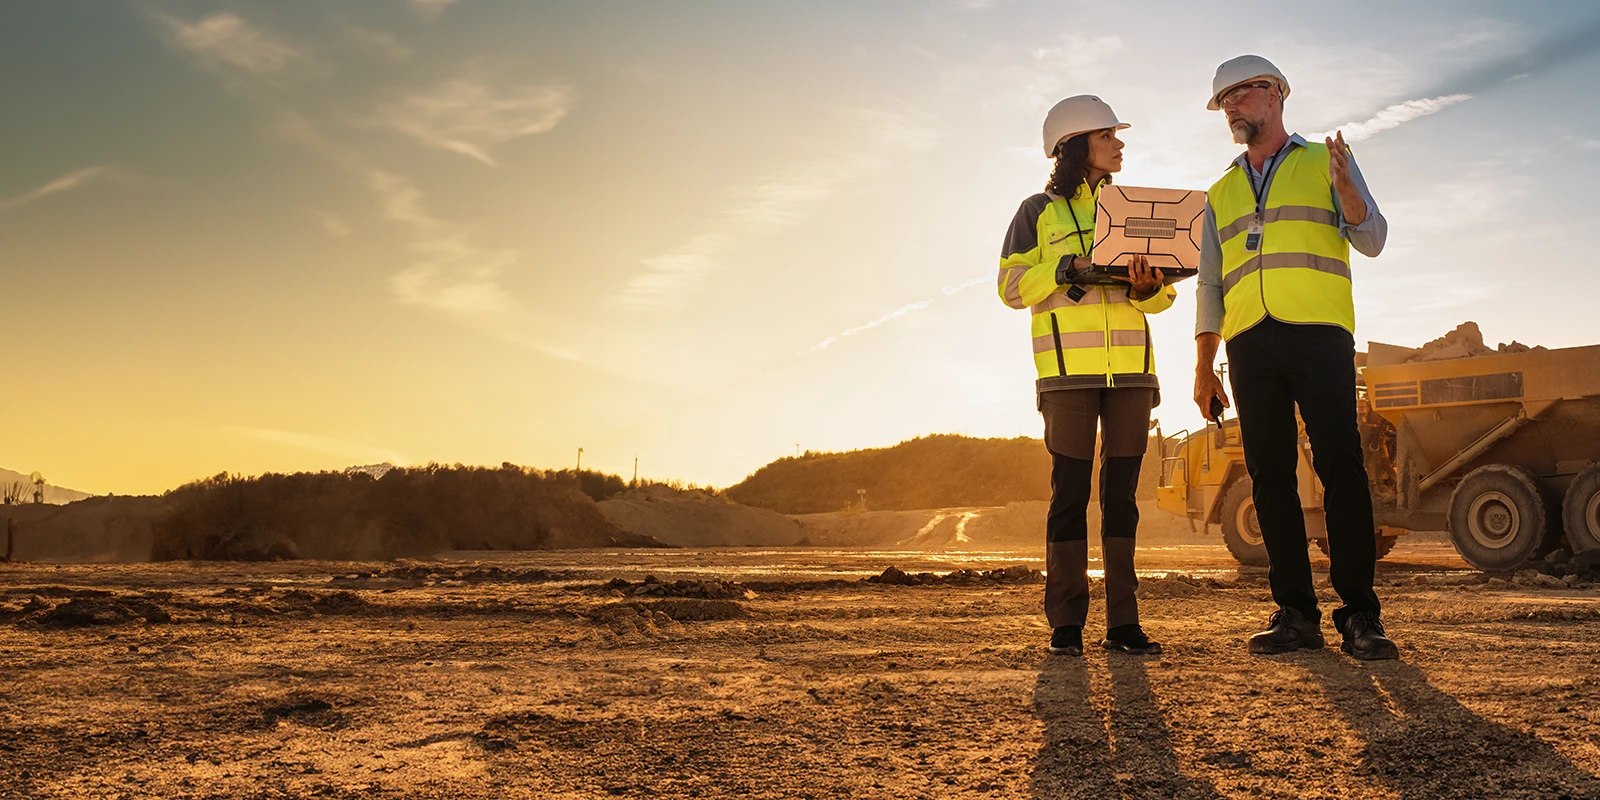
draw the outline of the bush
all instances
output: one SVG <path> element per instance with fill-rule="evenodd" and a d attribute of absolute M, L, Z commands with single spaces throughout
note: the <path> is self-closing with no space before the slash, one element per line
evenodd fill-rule
<path fill-rule="evenodd" d="M 493 468 L 436 465 L 392 469 L 377 480 L 365 471 L 273 474 L 249 478 L 224 473 L 167 492 L 168 512 L 154 524 L 154 559 L 262 560 L 288 558 L 359 559 L 427 555 L 446 549 L 549 549 L 565 547 L 649 546 L 654 540 L 624 532 L 606 520 L 571 478 L 507 464 Z"/>

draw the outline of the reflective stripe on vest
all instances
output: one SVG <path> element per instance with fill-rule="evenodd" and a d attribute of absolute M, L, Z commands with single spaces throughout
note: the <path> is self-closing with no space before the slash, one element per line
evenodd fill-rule
<path fill-rule="evenodd" d="M 1262 216 L 1264 228 L 1259 251 L 1245 251 L 1246 232 L 1256 215 L 1256 200 L 1246 171 L 1235 164 L 1211 189 L 1207 196 L 1217 222 L 1222 254 L 1224 302 L 1223 338 L 1230 339 L 1269 315 L 1289 323 L 1336 324 L 1353 333 L 1355 325 L 1348 242 L 1340 232 L 1338 212 L 1334 209 L 1327 147 L 1321 143 L 1292 148 L 1274 172 Z"/>
<path fill-rule="evenodd" d="M 1033 350 L 1041 389 L 1086 386 L 1154 385 L 1154 361 L 1143 313 L 1131 305 L 1125 287 L 1088 287 L 1088 292 L 1078 301 L 1071 300 L 1062 288 L 1031 307 Z M 1072 198 L 1054 198 L 1037 218 L 1039 263 L 1056 263 L 1064 256 L 1092 255 L 1097 191 L 1083 184 Z M 1026 269 L 1015 269 L 1002 275 L 1002 296 L 1018 296 L 1020 280 Z M 1149 374 L 1149 383 L 1137 376 Z"/>

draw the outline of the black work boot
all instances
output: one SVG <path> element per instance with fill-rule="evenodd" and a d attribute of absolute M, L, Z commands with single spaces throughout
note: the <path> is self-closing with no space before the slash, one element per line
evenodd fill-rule
<path fill-rule="evenodd" d="M 1055 627 L 1048 649 L 1051 654 L 1079 656 L 1083 653 L 1081 626 L 1073 626 L 1068 625 Z"/>
<path fill-rule="evenodd" d="M 1369 612 L 1357 612 L 1345 620 L 1342 628 L 1343 640 L 1340 651 L 1360 660 L 1391 660 L 1398 659 L 1398 649 L 1395 643 L 1386 636 L 1379 615 Z"/>
<path fill-rule="evenodd" d="M 1117 626 L 1108 630 L 1101 644 L 1105 649 L 1119 651 L 1136 655 L 1152 655 L 1161 653 L 1161 645 L 1157 642 L 1151 641 L 1142 630 L 1138 623 Z"/>
<path fill-rule="evenodd" d="M 1325 644 L 1319 621 L 1311 619 L 1297 609 L 1281 608 L 1269 617 L 1269 628 L 1252 636 L 1248 644 L 1248 651 L 1253 654 L 1280 654 L 1302 649 L 1321 649 Z"/>

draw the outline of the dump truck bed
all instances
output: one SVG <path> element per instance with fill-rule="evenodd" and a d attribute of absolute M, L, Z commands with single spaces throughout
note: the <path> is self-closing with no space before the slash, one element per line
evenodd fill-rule
<path fill-rule="evenodd" d="M 1499 432 L 1499 439 L 1454 466 L 1455 475 L 1476 463 L 1512 463 L 1545 477 L 1572 475 L 1600 457 L 1600 345 L 1589 346 L 1369 367 L 1363 372 L 1371 409 L 1413 439 L 1415 467 L 1424 472 L 1414 477 L 1421 483 L 1485 437 Z M 1442 474 L 1428 489 L 1450 477 Z"/>

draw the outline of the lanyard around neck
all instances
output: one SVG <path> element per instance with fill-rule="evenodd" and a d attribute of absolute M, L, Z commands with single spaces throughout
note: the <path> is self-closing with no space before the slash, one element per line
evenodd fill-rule
<path fill-rule="evenodd" d="M 1089 252 L 1089 248 L 1084 242 L 1084 231 L 1076 215 L 1075 211 L 1072 207 L 1072 197 L 1066 198 L 1066 205 L 1073 221 L 1076 234 L 1078 238 L 1082 255 L 1088 256 Z M 1091 199 L 1093 196 L 1093 190 L 1091 190 Z"/>
<path fill-rule="evenodd" d="M 1258 190 L 1254 181 L 1250 181 L 1253 196 L 1256 202 L 1256 218 L 1258 222 L 1263 219 L 1267 194 L 1279 156 L 1284 152 L 1280 150 L 1267 160 L 1264 164 L 1260 188 Z"/>

